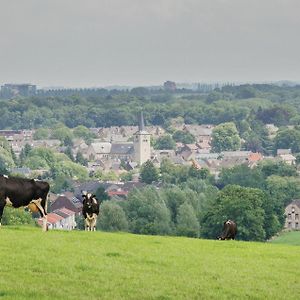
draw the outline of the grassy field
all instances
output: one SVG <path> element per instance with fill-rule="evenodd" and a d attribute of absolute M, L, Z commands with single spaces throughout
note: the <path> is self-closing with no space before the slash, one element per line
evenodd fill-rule
<path fill-rule="evenodd" d="M 0 299 L 126 299 L 299 299 L 300 283 L 300 247 L 278 244 L 229 241 L 213 241 L 196 239 L 134 235 L 122 233 L 82 232 L 75 231 L 71 232 L 51 231 L 44 233 L 35 228 L 17 227 L 1 227 L 0 232 Z"/>
<path fill-rule="evenodd" d="M 284 232 L 277 237 L 273 240 L 272 239 L 272 243 L 280 244 L 284 244 L 300 246 L 300 231 L 287 231 L 289 232 Z"/>

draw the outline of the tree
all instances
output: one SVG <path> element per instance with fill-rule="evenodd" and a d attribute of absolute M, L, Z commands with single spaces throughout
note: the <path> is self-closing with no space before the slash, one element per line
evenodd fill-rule
<path fill-rule="evenodd" d="M 66 154 L 66 156 L 70 158 L 70 160 L 74 162 L 74 158 L 72 150 L 73 149 L 69 146 L 65 149 L 64 154 Z"/>
<path fill-rule="evenodd" d="M 298 199 L 300 196 L 300 179 L 296 177 L 281 177 L 277 175 L 271 175 L 266 180 L 266 190 L 269 194 L 272 200 L 275 212 L 278 218 L 279 222 L 283 225 L 285 220 L 284 213 L 284 209 L 286 205 L 290 203 L 294 199 Z"/>
<path fill-rule="evenodd" d="M 208 178 L 210 174 L 208 169 L 206 168 L 197 169 L 196 167 L 192 165 L 192 166 L 189 167 L 188 175 L 191 177 L 194 177 L 200 179 L 206 179 Z"/>
<path fill-rule="evenodd" d="M 117 174 L 113 171 L 112 170 L 107 172 L 104 172 L 100 170 L 98 170 L 93 173 L 93 177 L 98 179 L 102 181 L 116 181 L 118 178 Z"/>
<path fill-rule="evenodd" d="M 125 172 L 120 174 L 120 180 L 124 182 L 131 181 L 132 181 L 133 177 L 133 172 L 131 171 L 127 172 Z"/>
<path fill-rule="evenodd" d="M 297 176 L 297 171 L 295 167 L 296 166 L 288 165 L 286 162 L 282 161 L 271 161 L 265 160 L 267 161 L 262 161 L 259 166 L 264 177 L 267 178 L 268 176 L 275 175 L 286 177 L 286 176 L 290 177 L 291 176 Z"/>
<path fill-rule="evenodd" d="M 80 165 L 68 160 L 61 160 L 52 165 L 50 171 L 53 178 L 58 178 L 56 177 L 65 176 L 66 178 L 79 179 L 87 179 L 88 177 L 88 172 L 86 168 Z"/>
<path fill-rule="evenodd" d="M 109 201 L 102 203 L 100 209 L 100 213 L 97 222 L 97 227 L 100 229 L 107 231 L 127 231 L 128 229 L 128 223 L 124 210 L 117 204 L 110 201 Z"/>
<path fill-rule="evenodd" d="M 68 127 L 64 126 L 60 127 L 58 127 L 53 130 L 51 136 L 51 138 L 60 140 L 63 145 L 67 146 L 71 146 L 72 144 L 73 137 L 74 137 L 72 132 Z"/>
<path fill-rule="evenodd" d="M 20 153 L 19 160 L 20 166 L 24 166 L 23 165 L 26 159 L 29 155 L 29 153 L 32 151 L 33 147 L 26 143 L 24 147 L 24 149 L 23 147 Z"/>
<path fill-rule="evenodd" d="M 33 139 L 35 140 L 39 140 L 46 139 L 49 137 L 49 130 L 46 128 L 38 128 L 40 129 L 36 129 L 33 135 Z"/>
<path fill-rule="evenodd" d="M 75 158 L 76 163 L 80 164 L 84 166 L 88 166 L 88 160 L 84 158 L 82 153 L 79 151 L 78 151 L 76 155 L 76 160 Z"/>
<path fill-rule="evenodd" d="M 51 184 L 51 188 L 52 192 L 57 193 L 57 194 L 60 193 L 67 191 L 71 191 L 75 189 L 74 188 L 70 178 L 65 177 L 67 176 L 62 175 L 58 175 L 54 180 L 52 186 Z"/>
<path fill-rule="evenodd" d="M 100 188 L 99 186 L 95 193 L 97 199 L 102 202 L 103 201 L 105 201 L 110 200 L 110 196 L 108 194 L 105 190 L 105 187 L 101 185 Z"/>
<path fill-rule="evenodd" d="M 26 224 L 30 225 L 34 225 L 35 223 L 30 213 L 26 211 L 25 212 L 23 208 L 16 209 L 16 208 L 5 207 L 2 219 L 2 223 L 5 225 L 22 225 Z"/>
<path fill-rule="evenodd" d="M 240 149 L 241 142 L 238 133 L 237 129 L 234 123 L 230 122 L 226 123 L 224 123 L 217 126 L 213 129 L 212 134 L 212 148 L 214 152 L 231 151 L 229 150 L 234 151 Z"/>
<path fill-rule="evenodd" d="M 79 138 L 83 138 L 87 144 L 90 144 L 91 142 L 96 136 L 91 130 L 86 127 L 82 125 L 79 125 L 73 129 L 73 133 L 75 137 Z"/>
<path fill-rule="evenodd" d="M 262 172 L 260 168 L 255 168 L 251 169 L 246 165 L 239 165 L 231 168 L 223 168 L 219 176 L 218 185 L 218 186 L 222 188 L 230 184 L 241 185 L 239 186 L 258 188 L 263 188 L 263 187 L 265 183 L 265 179 Z"/>
<path fill-rule="evenodd" d="M 148 160 L 143 164 L 141 168 L 140 175 L 141 181 L 145 183 L 150 184 L 153 182 L 158 180 L 159 176 L 158 170 L 150 160 Z"/>
<path fill-rule="evenodd" d="M 283 129 L 278 132 L 274 140 L 275 144 L 274 147 L 275 154 L 277 150 L 278 149 L 290 149 L 294 153 L 300 152 L 300 131 L 295 129 Z"/>
<path fill-rule="evenodd" d="M 199 237 L 200 226 L 194 210 L 192 206 L 186 202 L 180 206 L 178 210 L 177 221 L 176 232 L 177 230 L 177 235 L 183 236 L 194 237 Z"/>
<path fill-rule="evenodd" d="M 169 150 L 175 149 L 176 145 L 175 142 L 170 135 L 165 135 L 160 137 L 155 141 L 154 146 L 155 149 L 164 150 L 166 149 Z"/>
<path fill-rule="evenodd" d="M 147 187 L 143 189 L 135 189 L 129 193 L 127 201 L 124 205 L 125 210 L 129 224 L 129 228 L 131 232 L 141 234 L 165 235 L 171 233 L 171 225 L 170 214 L 165 202 L 156 189 L 152 187 Z"/>
<path fill-rule="evenodd" d="M 10 151 L 5 149 L 0 146 L 0 173 L 3 174 L 7 174 L 9 173 L 9 169 L 13 167 L 15 165 Z"/>
<path fill-rule="evenodd" d="M 203 237 L 216 238 L 222 230 L 223 222 L 229 219 L 233 220 L 237 223 L 238 229 L 238 233 L 237 238 L 244 240 L 255 240 L 260 241 L 265 240 L 266 234 L 264 227 L 265 223 L 265 218 L 264 203 L 266 202 L 267 196 L 262 190 L 258 189 L 241 187 L 237 185 L 228 185 L 221 191 L 220 191 L 217 197 L 206 210 L 202 217 L 201 226 L 201 233 Z"/>
<path fill-rule="evenodd" d="M 195 143 L 195 136 L 188 132 L 183 131 L 179 130 L 178 131 L 174 131 L 176 132 L 172 135 L 172 137 L 176 142 L 180 142 L 186 144 L 190 144 Z"/>

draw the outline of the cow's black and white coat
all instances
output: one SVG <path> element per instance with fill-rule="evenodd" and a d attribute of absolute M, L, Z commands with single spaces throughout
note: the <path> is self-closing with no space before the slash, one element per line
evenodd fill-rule
<path fill-rule="evenodd" d="M 37 207 L 43 220 L 43 230 L 46 230 L 47 222 L 46 202 L 48 193 L 50 188 L 49 184 L 46 182 L 32 179 L 28 179 L 13 177 L 9 177 L 5 175 L 0 175 L 0 226 L 4 208 L 7 205 L 11 206 L 15 208 L 24 207 L 28 206 L 30 203 L 34 203 Z"/>
<path fill-rule="evenodd" d="M 96 229 L 97 218 L 99 214 L 100 203 L 94 194 L 86 192 L 87 191 L 82 191 L 83 203 L 83 211 L 82 209 L 83 216 L 85 220 L 85 230 L 90 231 L 95 231 Z"/>

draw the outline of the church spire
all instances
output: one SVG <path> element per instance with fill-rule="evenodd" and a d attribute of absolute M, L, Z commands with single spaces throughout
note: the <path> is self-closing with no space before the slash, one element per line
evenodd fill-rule
<path fill-rule="evenodd" d="M 140 111 L 139 118 L 139 125 L 138 123 L 139 130 L 140 132 L 145 130 L 144 119 L 143 115 L 143 111 Z"/>

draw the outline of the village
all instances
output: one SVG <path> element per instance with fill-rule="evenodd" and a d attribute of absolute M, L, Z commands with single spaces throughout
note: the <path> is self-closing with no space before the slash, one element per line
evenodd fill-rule
<path fill-rule="evenodd" d="M 211 146 L 213 126 L 208 124 L 199 125 L 173 124 L 174 130 L 186 132 L 194 136 L 196 143 L 190 144 L 176 143 L 176 149 L 167 149 L 155 150 L 151 145 L 151 139 L 156 139 L 167 134 L 161 126 L 145 126 L 142 112 L 138 121 L 138 126 L 127 126 L 104 128 L 90 128 L 95 138 L 90 143 L 86 143 L 82 138 L 73 140 L 72 152 L 75 157 L 79 151 L 87 162 L 86 168 L 89 174 L 93 174 L 98 171 L 105 173 L 112 172 L 116 174 L 116 178 L 125 173 L 132 172 L 132 179 L 127 181 L 113 180 L 104 181 L 91 179 L 84 182 L 74 179 L 73 184 L 73 190 L 57 194 L 50 192 L 49 201 L 48 228 L 53 229 L 60 229 L 71 230 L 76 228 L 76 217 L 80 217 L 82 210 L 81 190 L 86 190 L 94 192 L 101 186 L 110 198 L 119 201 L 124 201 L 132 188 L 146 186 L 139 179 L 139 167 L 149 159 L 158 169 L 165 158 L 175 165 L 191 165 L 197 169 L 207 169 L 216 179 L 223 168 L 230 168 L 240 165 L 246 165 L 251 169 L 263 160 L 283 161 L 289 165 L 295 165 L 296 157 L 292 155 L 290 149 L 277 149 L 277 156 L 265 156 L 261 153 L 241 150 L 235 151 L 223 151 L 219 153 L 214 153 Z M 0 135 L 8 141 L 15 154 L 19 156 L 26 144 L 33 148 L 47 148 L 62 154 L 66 148 L 59 139 L 34 139 L 35 130 L 1 130 Z M 47 170 L 31 170 L 28 166 L 10 169 L 11 174 L 16 174 L 23 177 L 29 177 L 33 174 L 42 174 Z M 297 229 L 299 225 L 295 216 L 292 224 L 292 215 L 294 216 L 295 205 L 291 204 L 286 208 L 288 217 L 285 227 Z M 275 135 L 278 128 L 271 123 L 266 126 L 271 137 Z"/>

